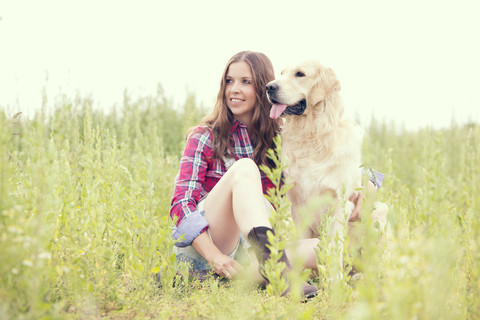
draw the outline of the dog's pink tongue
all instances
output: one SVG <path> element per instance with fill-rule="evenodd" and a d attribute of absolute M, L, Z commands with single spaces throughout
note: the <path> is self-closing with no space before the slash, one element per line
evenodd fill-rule
<path fill-rule="evenodd" d="M 275 119 L 279 118 L 284 111 L 287 107 L 287 105 L 285 104 L 273 104 L 270 113 L 270 118 Z"/>

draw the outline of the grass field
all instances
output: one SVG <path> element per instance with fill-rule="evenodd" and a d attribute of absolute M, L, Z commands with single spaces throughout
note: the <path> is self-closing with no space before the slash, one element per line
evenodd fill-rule
<path fill-rule="evenodd" d="M 359 263 L 364 277 L 356 279 L 347 278 L 333 284 L 322 274 L 312 281 L 321 289 L 319 296 L 307 303 L 273 295 L 244 280 L 224 284 L 212 278 L 202 283 L 177 280 L 175 288 L 171 284 L 176 273 L 185 273 L 185 269 L 175 267 L 170 235 L 172 223 L 168 214 L 174 178 L 184 143 L 184 131 L 196 123 L 203 113 L 190 96 L 182 109 L 176 112 L 160 94 L 131 101 L 127 96 L 122 108 L 109 115 L 91 110 L 89 100 L 62 98 L 49 116 L 41 113 L 31 119 L 0 111 L 0 319 L 350 319 L 480 319 L 480 125 L 472 124 L 440 130 L 421 129 L 415 132 L 407 132 L 391 124 L 373 121 L 367 130 L 364 146 L 364 163 L 385 174 L 384 184 L 377 194 L 379 200 L 389 205 L 392 238 L 388 246 L 378 246 L 368 226 L 364 244 L 365 253 Z M 325 250 L 319 248 L 319 269 L 327 270 Z M 160 285 L 156 280 L 156 272 L 162 273 Z M 346 252 L 346 258 L 356 259 Z"/>

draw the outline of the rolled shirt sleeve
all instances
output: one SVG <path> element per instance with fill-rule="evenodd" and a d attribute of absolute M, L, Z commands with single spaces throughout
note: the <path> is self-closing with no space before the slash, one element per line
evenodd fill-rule
<path fill-rule="evenodd" d="M 208 223 L 203 215 L 197 211 L 194 211 L 184 218 L 180 224 L 177 227 L 173 228 L 172 238 L 176 240 L 175 245 L 179 247 L 185 247 L 191 245 L 194 239 L 204 231 L 205 231 L 208 226 Z"/>

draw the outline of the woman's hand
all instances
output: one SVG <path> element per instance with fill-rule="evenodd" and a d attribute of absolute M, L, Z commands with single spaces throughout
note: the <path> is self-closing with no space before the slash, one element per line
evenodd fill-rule
<path fill-rule="evenodd" d="M 355 204 L 354 210 L 352 212 L 349 218 L 348 222 L 353 222 L 357 221 L 361 219 L 360 214 L 363 204 L 364 197 L 364 192 L 360 191 L 360 192 L 352 194 L 349 199 L 351 201 Z M 376 188 L 372 181 L 368 180 L 366 188 L 365 187 L 366 191 L 369 196 L 374 196 L 376 192 Z"/>
<path fill-rule="evenodd" d="M 211 266 L 214 270 L 214 272 L 226 278 L 230 279 L 236 276 L 243 268 L 239 262 L 220 252 L 219 254 L 212 258 L 209 262 Z"/>
<path fill-rule="evenodd" d="M 223 277 L 230 279 L 237 275 L 243 268 L 240 263 L 226 255 L 221 252 L 217 247 L 211 240 L 207 232 L 204 232 L 192 241 L 192 246 L 198 251 L 211 266 L 213 268 L 214 272 Z"/>

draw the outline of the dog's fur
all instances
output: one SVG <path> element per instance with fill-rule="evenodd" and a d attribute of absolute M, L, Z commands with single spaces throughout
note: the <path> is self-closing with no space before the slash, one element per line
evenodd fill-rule
<path fill-rule="evenodd" d="M 363 137 L 363 131 L 345 116 L 339 93 L 340 84 L 332 70 L 314 61 L 308 61 L 293 67 L 285 69 L 280 78 L 271 82 L 267 86 L 267 93 L 272 105 L 271 117 L 275 118 L 283 114 L 282 141 L 283 156 L 287 158 L 289 162 L 286 173 L 293 185 L 289 195 L 293 208 L 294 222 L 298 219 L 295 214 L 295 209 L 307 203 L 310 198 L 328 193 L 339 201 L 334 213 L 335 219 L 333 230 L 336 235 L 341 225 L 340 221 L 345 221 L 353 208 L 354 204 L 349 202 L 349 198 L 361 185 L 361 148 Z M 319 220 L 317 216 L 306 237 L 318 237 L 318 226 Z M 304 112 L 299 114 L 304 106 Z"/>
<path fill-rule="evenodd" d="M 282 149 L 283 157 L 288 159 L 288 166 L 285 172 L 293 186 L 288 195 L 292 203 L 292 218 L 298 226 L 300 217 L 296 214 L 299 207 L 305 205 L 309 199 L 316 196 L 329 195 L 336 201 L 333 207 L 318 208 L 313 221 L 304 236 L 305 238 L 318 237 L 318 227 L 326 213 L 333 211 L 333 220 L 330 238 L 330 245 L 339 254 L 340 266 L 342 265 L 343 239 L 343 230 L 354 207 L 353 203 L 349 201 L 349 197 L 357 192 L 361 185 L 361 151 L 363 136 L 362 129 L 344 116 L 344 110 L 339 93 L 340 84 L 332 69 L 326 67 L 315 61 L 307 61 L 296 66 L 285 69 L 280 78 L 267 84 L 267 94 L 272 105 L 270 116 L 275 119 L 282 115 Z"/>

